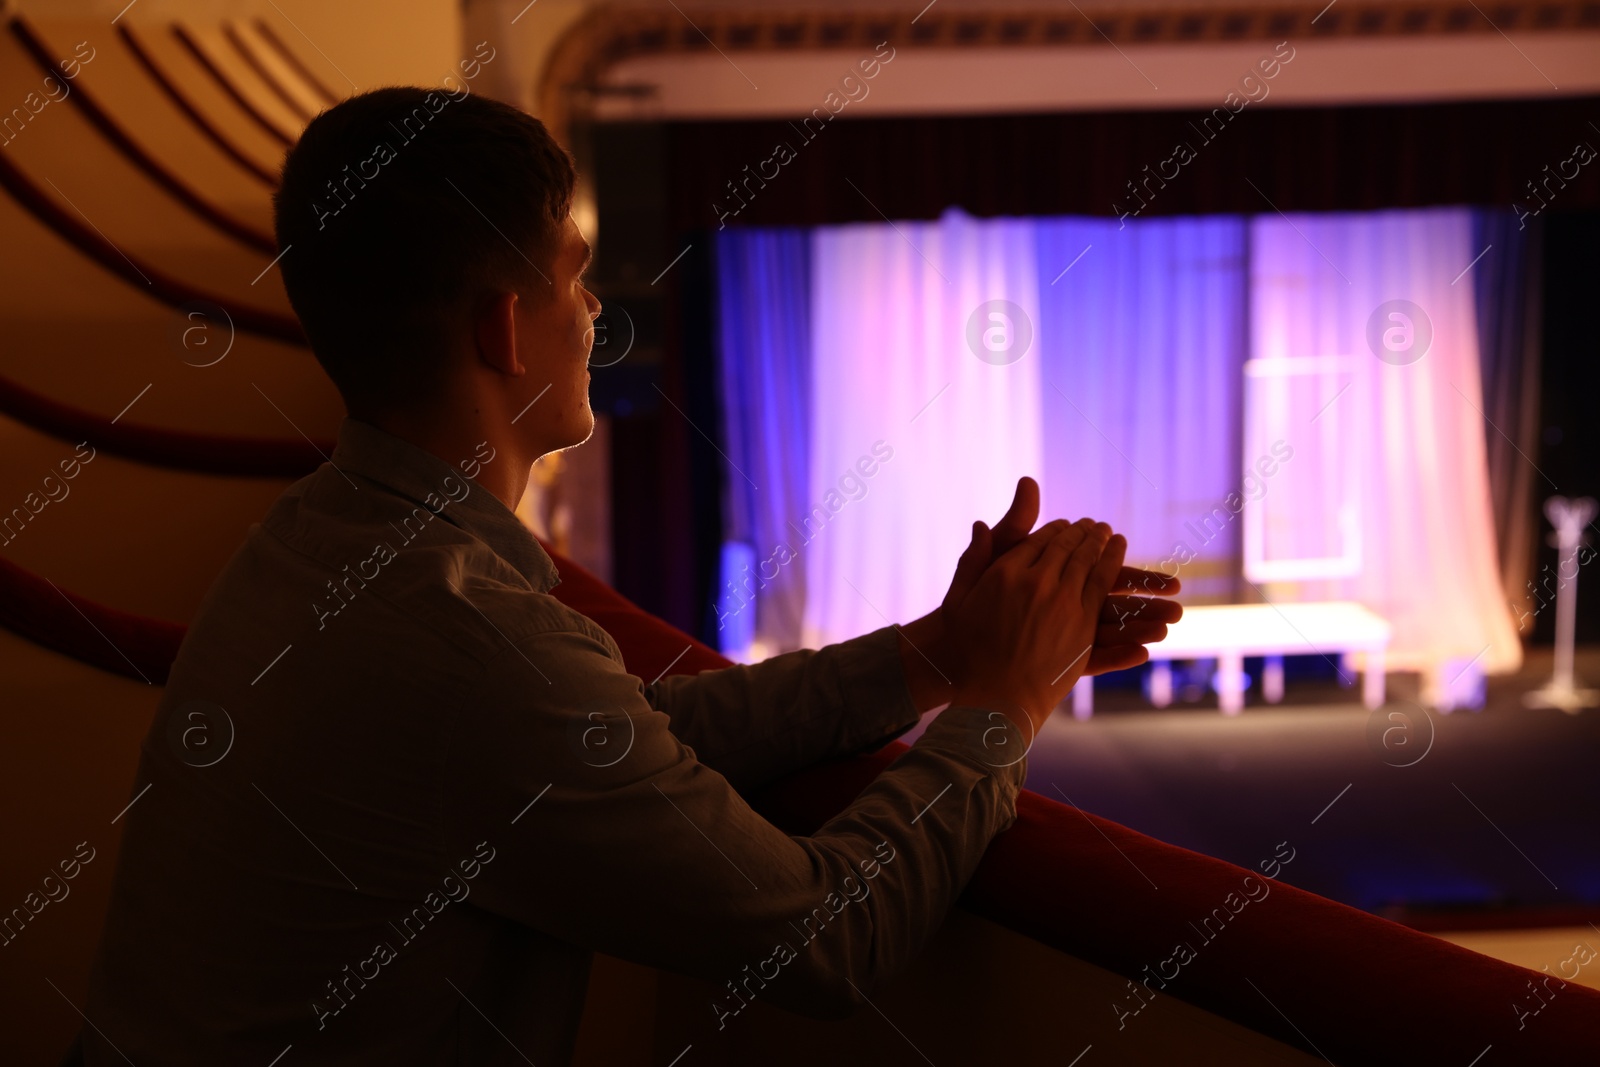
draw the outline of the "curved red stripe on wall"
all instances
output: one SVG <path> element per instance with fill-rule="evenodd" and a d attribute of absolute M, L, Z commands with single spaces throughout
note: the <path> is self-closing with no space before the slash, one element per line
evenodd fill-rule
<path fill-rule="evenodd" d="M 238 147 L 187 98 L 179 87 L 158 64 L 152 54 L 143 46 L 127 23 L 117 26 L 118 35 L 148 76 L 186 117 L 225 155 L 248 173 L 274 189 L 278 184 L 278 177 L 275 172 L 263 166 Z"/>
<path fill-rule="evenodd" d="M 330 105 L 336 103 L 343 98 L 342 94 L 337 94 L 327 87 L 276 33 L 264 19 L 257 18 L 254 23 L 256 30 L 281 58 L 288 65 Z"/>
<path fill-rule="evenodd" d="M 174 36 L 217 84 L 227 96 L 263 130 L 287 148 L 295 142 L 295 136 L 283 130 L 261 112 L 225 72 L 218 67 L 213 59 L 181 24 L 175 23 L 170 28 Z"/>
<path fill-rule="evenodd" d="M 225 22 L 222 30 L 235 51 L 278 99 L 304 122 L 308 122 L 315 116 L 280 81 L 243 38 L 232 22 Z"/>
<path fill-rule="evenodd" d="M 155 686 L 165 683 L 187 627 L 182 624 L 131 614 L 61 590 L 56 585 L 0 556 L 0 625 L 33 643 L 95 667 Z"/>
<path fill-rule="evenodd" d="M 10 160 L 8 154 L 0 152 L 0 184 L 32 215 L 93 261 L 120 278 L 174 307 L 197 302 L 208 302 L 223 308 L 238 328 L 257 334 L 309 347 L 306 337 L 296 317 L 256 308 L 248 308 L 199 289 L 156 268 L 127 257 L 98 232 L 61 207 Z"/>
<path fill-rule="evenodd" d="M 334 442 L 299 439 L 247 438 L 196 433 L 127 423 L 113 423 L 102 415 L 59 402 L 9 379 L 0 376 L 0 413 L 37 431 L 73 444 L 87 441 L 100 450 L 125 459 L 174 470 L 235 476 L 297 478 L 312 472 L 333 450 Z"/>
<path fill-rule="evenodd" d="M 277 254 L 277 245 L 272 235 L 231 216 L 205 198 L 139 145 L 100 105 L 91 93 L 79 82 L 68 95 L 92 126 L 127 159 L 185 208 L 225 234 L 270 257 Z M 45 74 L 58 74 L 58 68 L 40 38 L 18 17 L 11 20 L 10 29 Z"/>

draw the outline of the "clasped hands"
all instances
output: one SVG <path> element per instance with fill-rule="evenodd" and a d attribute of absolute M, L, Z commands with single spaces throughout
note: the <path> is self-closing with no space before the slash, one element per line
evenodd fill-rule
<path fill-rule="evenodd" d="M 1122 565 L 1127 541 L 1102 522 L 1055 520 L 1033 530 L 1039 514 L 1039 487 L 1032 478 L 1023 477 L 1005 516 L 992 528 L 975 522 L 971 542 L 959 561 L 947 595 L 938 609 L 900 628 L 902 660 L 914 704 L 921 713 L 948 702 L 1020 708 L 1037 727 L 1080 677 L 1135 667 L 1148 659 L 1147 645 L 1164 639 L 1168 625 L 1181 618 L 1182 606 L 1171 599 L 1182 585 L 1176 577 Z"/>

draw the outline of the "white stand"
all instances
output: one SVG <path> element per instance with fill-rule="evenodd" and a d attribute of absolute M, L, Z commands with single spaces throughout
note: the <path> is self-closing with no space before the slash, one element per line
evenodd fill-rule
<path fill-rule="evenodd" d="M 1546 516 L 1556 528 L 1556 544 L 1558 548 L 1556 626 L 1553 676 L 1548 685 L 1523 695 L 1524 706 L 1536 708 L 1557 708 L 1574 715 L 1583 708 L 1600 705 L 1600 690 L 1576 688 L 1574 669 L 1576 590 L 1579 562 L 1577 557 L 1583 529 L 1595 516 L 1600 507 L 1594 498 L 1569 499 L 1554 495 L 1546 501 Z M 1570 571 L 1570 582 L 1565 577 Z"/>

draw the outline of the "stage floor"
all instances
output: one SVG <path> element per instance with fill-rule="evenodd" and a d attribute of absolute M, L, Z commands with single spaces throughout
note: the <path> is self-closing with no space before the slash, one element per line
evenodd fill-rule
<path fill-rule="evenodd" d="M 1094 718 L 1084 723 L 1059 710 L 1029 753 L 1028 787 L 1172 843 L 1249 867 L 1284 840 L 1297 850 L 1284 880 L 1318 894 L 1431 931 L 1582 928 L 1600 948 L 1600 709 L 1576 714 L 1522 708 L 1521 695 L 1549 678 L 1550 653 L 1535 649 L 1519 675 L 1491 680 L 1486 709 L 1429 716 L 1435 735 L 1426 755 L 1409 766 L 1374 742 L 1388 720 L 1369 735 L 1370 714 L 1359 704 L 1358 689 L 1318 683 L 1291 684 L 1281 706 L 1248 705 L 1238 717 L 1223 717 L 1212 700 L 1183 709 L 1150 710 L 1133 690 L 1101 690 Z M 1600 648 L 1579 652 L 1578 677 L 1600 683 Z M 1415 695 L 1415 677 L 1397 673 L 1390 677 L 1392 701 Z"/>

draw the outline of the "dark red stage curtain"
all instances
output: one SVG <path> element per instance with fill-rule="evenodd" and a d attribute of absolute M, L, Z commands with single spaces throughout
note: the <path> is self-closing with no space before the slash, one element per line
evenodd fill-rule
<path fill-rule="evenodd" d="M 935 218 L 953 204 L 976 216 L 1117 215 L 1140 208 L 1128 185 L 1138 186 L 1145 203 L 1138 215 L 1382 209 L 1459 203 L 1539 206 L 1527 184 L 1531 183 L 1552 209 L 1600 208 L 1600 163 L 1570 162 L 1580 141 L 1600 150 L 1600 97 L 1352 107 L 1277 108 L 1249 104 L 1225 122 L 1215 118 L 1205 137 L 1199 129 L 1209 110 L 1025 114 L 851 119 L 847 110 L 826 124 L 812 123 L 810 140 L 786 120 L 684 122 L 667 124 L 672 221 L 679 232 L 718 226 L 723 214 L 741 206 L 727 185 L 738 186 L 745 205 L 725 223 L 751 225 L 815 224 Z M 1192 161 L 1168 163 L 1180 142 L 1194 149 Z M 793 149 L 794 159 L 768 163 L 780 141 Z"/>

